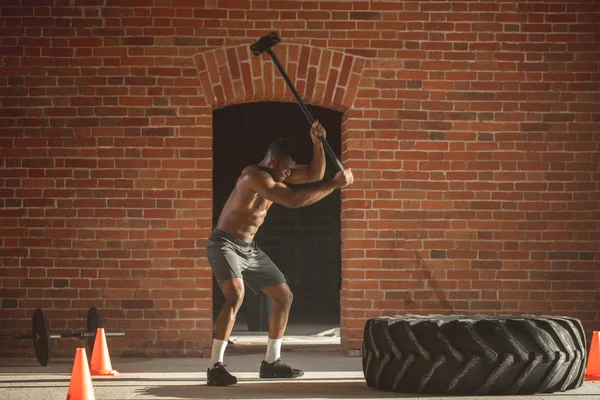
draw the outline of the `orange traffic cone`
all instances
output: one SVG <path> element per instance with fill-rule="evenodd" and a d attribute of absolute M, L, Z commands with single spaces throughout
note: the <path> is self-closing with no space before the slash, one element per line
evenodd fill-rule
<path fill-rule="evenodd" d="M 72 372 L 70 383 L 66 400 L 95 400 L 95 396 L 85 351 L 85 348 L 77 348 L 74 362 Z"/>
<path fill-rule="evenodd" d="M 113 376 L 118 374 L 117 371 L 112 369 L 110 358 L 105 335 L 104 328 L 98 328 L 94 343 L 90 366 L 91 375 Z"/>
<path fill-rule="evenodd" d="M 600 331 L 594 331 L 587 363 L 585 375 L 585 381 L 600 381 Z"/>

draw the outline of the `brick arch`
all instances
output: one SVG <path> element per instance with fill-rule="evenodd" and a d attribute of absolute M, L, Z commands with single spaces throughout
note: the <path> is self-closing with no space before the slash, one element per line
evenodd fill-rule
<path fill-rule="evenodd" d="M 207 103 L 215 109 L 234 104 L 263 101 L 296 101 L 268 54 L 254 56 L 247 45 L 226 48 L 220 48 L 194 55 L 194 58 Z M 291 44 L 279 44 L 272 49 L 305 103 L 324 107 L 344 112 L 350 108 L 356 95 L 360 78 L 365 62 L 363 58 L 337 51 L 305 45 Z"/>

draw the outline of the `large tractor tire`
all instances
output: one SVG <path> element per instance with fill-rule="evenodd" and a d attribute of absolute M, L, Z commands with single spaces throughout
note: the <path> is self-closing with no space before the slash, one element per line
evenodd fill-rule
<path fill-rule="evenodd" d="M 586 363 L 585 334 L 580 321 L 574 318 L 551 316 L 429 316 L 405 315 L 370 319 L 365 324 L 362 354 L 363 371 L 368 386 L 372 388 L 404 393 L 463 395 L 500 395 L 546 393 L 569 390 L 580 387 L 583 382 Z"/>

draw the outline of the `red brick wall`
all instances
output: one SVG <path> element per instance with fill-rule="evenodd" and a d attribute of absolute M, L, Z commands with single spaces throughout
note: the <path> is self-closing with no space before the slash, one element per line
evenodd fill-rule
<path fill-rule="evenodd" d="M 245 101 L 293 100 L 267 57 L 251 57 L 246 46 L 274 28 L 285 41 L 276 47 L 308 102 L 343 111 L 343 162 L 354 170 L 357 184 L 342 193 L 342 343 L 347 350 L 359 349 L 365 318 L 398 313 L 558 313 L 581 318 L 588 332 L 600 329 L 600 206 L 600 3 L 593 1 L 439 1 L 389 2 L 378 1 L 72 0 L 21 0 L 2 5 L 0 84 L 0 205 L 2 332 L 29 330 L 31 309 L 43 306 L 54 329 L 82 328 L 87 307 L 99 306 L 108 329 L 126 330 L 127 339 L 113 341 L 111 353 L 131 355 L 197 355 L 209 347 L 211 335 L 211 278 L 203 247 L 211 226 L 212 108 Z M 76 344 L 64 340 L 53 354 L 70 353 Z M 3 353 L 14 354 L 15 345 L 4 342 Z"/>

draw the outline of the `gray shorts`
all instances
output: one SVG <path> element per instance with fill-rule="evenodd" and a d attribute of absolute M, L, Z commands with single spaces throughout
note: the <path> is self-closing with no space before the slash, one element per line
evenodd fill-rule
<path fill-rule="evenodd" d="M 218 229 L 215 229 L 208 238 L 207 245 L 207 256 L 209 263 L 219 285 L 219 286 L 225 281 L 235 278 L 243 279 L 245 284 L 256 294 L 265 287 L 282 284 L 286 282 L 285 277 L 270 258 L 261 250 L 255 242 L 247 243 L 232 235 Z"/>

